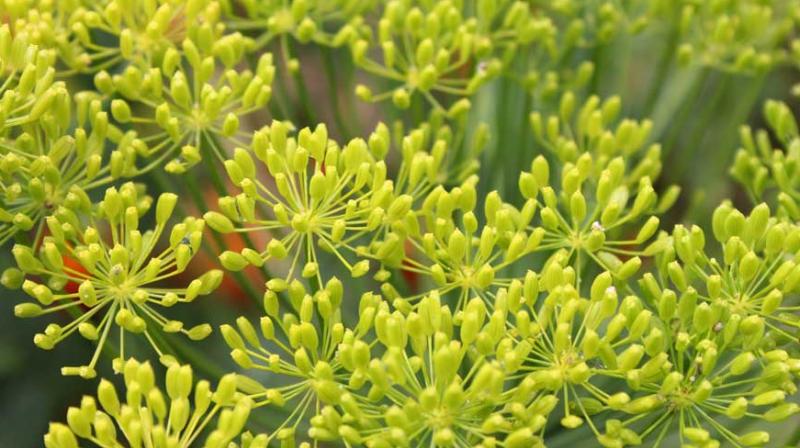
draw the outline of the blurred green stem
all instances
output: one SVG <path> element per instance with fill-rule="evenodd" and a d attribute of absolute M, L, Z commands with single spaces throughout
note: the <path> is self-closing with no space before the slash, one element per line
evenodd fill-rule
<path fill-rule="evenodd" d="M 322 48 L 320 50 L 329 93 L 330 104 L 335 124 L 342 139 L 349 140 L 353 135 L 352 131 L 347 123 L 351 120 L 345 120 L 342 114 L 342 105 L 339 96 L 340 85 L 334 63 L 332 54 L 336 49 Z"/>

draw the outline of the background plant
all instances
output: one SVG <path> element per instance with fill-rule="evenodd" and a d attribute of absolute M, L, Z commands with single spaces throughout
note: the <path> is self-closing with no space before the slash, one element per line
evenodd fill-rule
<path fill-rule="evenodd" d="M 797 443 L 798 332 L 800 157 L 794 95 L 800 43 L 796 38 L 800 7 L 796 1 L 652 1 L 604 2 L 509 0 L 374 1 L 238 0 L 66 1 L 0 0 L 0 237 L 6 292 L 0 361 L 6 423 L 0 446 L 101 446 L 559 446 L 595 440 L 598 446 L 774 446 Z"/>

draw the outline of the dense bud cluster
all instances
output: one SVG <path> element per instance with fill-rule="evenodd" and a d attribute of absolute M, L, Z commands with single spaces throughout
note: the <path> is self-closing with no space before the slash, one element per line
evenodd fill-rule
<path fill-rule="evenodd" d="M 76 157 L 85 163 L 96 151 L 87 144 L 85 131 L 82 148 L 76 148 L 75 137 L 66 134 L 70 112 L 70 97 L 63 82 L 55 81 L 54 52 L 40 49 L 30 44 L 27 35 L 13 35 L 8 25 L 1 25 L 0 31 L 0 95 L 0 192 L 3 197 L 3 206 L 0 210 L 0 241 L 4 242 L 21 231 L 27 231 L 39 226 L 47 210 L 55 203 L 60 202 L 72 187 L 91 182 L 101 168 L 98 159 L 96 169 L 81 172 L 68 165 L 69 171 L 64 170 L 64 161 Z M 44 125 L 49 138 L 45 141 L 37 141 L 35 137 L 40 125 Z"/>
<path fill-rule="evenodd" d="M 55 52 L 41 49 L 31 44 L 27 35 L 14 35 L 8 25 L 1 25 L 0 30 L 0 72 L 4 81 L 0 88 L 0 99 L 2 99 L 3 112 L 0 118 L 0 130 L 4 136 L 13 133 L 16 128 L 39 119 L 47 109 L 51 107 L 57 96 L 62 96 L 66 93 L 63 83 L 55 81 L 55 71 L 53 67 Z"/>
<path fill-rule="evenodd" d="M 120 0 L 112 0 L 96 6 L 82 5 L 69 12 L 69 22 L 73 37 L 80 45 L 91 63 L 86 69 L 93 71 L 113 67 L 123 61 L 128 61 L 137 66 L 143 66 L 163 58 L 170 58 L 167 54 L 170 50 L 174 51 L 187 35 L 212 37 L 219 25 L 220 7 L 216 2 L 205 0 L 191 0 L 184 2 L 169 2 L 165 1 L 135 2 Z"/>
<path fill-rule="evenodd" d="M 255 41 L 257 47 L 262 47 L 276 39 L 284 40 L 289 36 L 301 43 L 313 42 L 317 44 L 335 46 L 341 45 L 351 35 L 364 28 L 364 15 L 374 11 L 379 2 L 372 0 L 343 0 L 325 1 L 293 0 L 289 2 L 280 2 L 272 0 L 245 0 L 240 2 L 224 2 L 225 13 L 230 16 L 229 26 L 234 29 L 253 32 L 259 34 Z M 289 61 L 294 68 L 299 68 L 299 62 L 295 60 Z M 283 55 L 289 60 L 291 55 Z M 340 25 L 337 30 L 336 25 Z"/>
<path fill-rule="evenodd" d="M 69 407 L 66 416 L 67 423 L 51 423 L 48 433 L 44 437 L 44 447 L 49 448 L 76 448 L 89 441 L 100 446 L 147 446 L 157 448 L 188 448 L 194 446 L 209 448 L 265 448 L 268 442 L 265 435 L 254 436 L 247 432 L 242 433 L 253 405 L 251 400 L 236 391 L 236 374 L 223 376 L 214 390 L 207 380 L 194 381 L 191 366 L 174 364 L 167 371 L 162 386 L 156 384 L 155 374 L 150 364 L 130 358 L 122 368 L 125 388 L 124 401 L 120 400 L 117 390 L 111 381 L 103 379 L 98 384 L 96 397 L 84 395 L 79 407 Z"/>
<path fill-rule="evenodd" d="M 206 218 L 213 229 L 224 233 L 238 231 L 250 232 L 268 230 L 276 234 L 262 251 L 246 248 L 240 253 L 226 251 L 219 257 L 225 268 L 237 270 L 250 265 L 261 266 L 265 261 L 290 257 L 292 263 L 287 274 L 287 280 L 297 273 L 306 278 L 314 277 L 322 283 L 319 263 L 316 253 L 317 248 L 334 253 L 355 278 L 366 274 L 369 269 L 369 261 L 350 262 L 341 252 L 354 253 L 353 240 L 401 217 L 404 202 L 407 211 L 412 197 L 396 197 L 393 183 L 387 179 L 387 168 L 382 158 L 388 146 L 388 136 L 376 131 L 369 146 L 363 139 L 353 140 L 342 148 L 329 140 L 325 126 L 318 126 L 313 132 L 307 128 L 300 131 L 295 139 L 288 136 L 288 127 L 283 122 L 274 122 L 271 126 L 255 132 L 249 151 L 238 147 L 234 152 L 234 158 L 224 163 L 231 181 L 243 191 L 235 197 L 220 197 L 219 205 L 221 212 L 208 212 Z M 268 184 L 262 181 L 264 170 L 257 170 L 256 159 L 260 167 L 265 167 L 270 180 Z M 393 207 L 401 209 L 400 213 L 385 213 Z M 234 223 L 243 225 L 239 229 Z"/>
<path fill-rule="evenodd" d="M 778 1 L 766 3 L 755 1 L 694 2 L 690 1 L 655 1 L 650 11 L 657 20 L 667 18 L 676 20 L 672 27 L 672 32 L 678 42 L 676 56 L 682 64 L 693 63 L 717 67 L 722 70 L 738 72 L 764 72 L 776 65 L 790 63 L 797 58 L 795 34 L 797 30 L 796 7 L 791 1 Z M 791 39 L 793 50 L 789 53 L 781 43 Z"/>
<path fill-rule="evenodd" d="M 542 154 L 533 160 L 530 170 L 520 174 L 519 188 L 528 208 L 538 211 L 538 220 L 534 221 L 544 231 L 542 247 L 570 258 L 575 257 L 579 266 L 583 257 L 624 280 L 636 273 L 641 265 L 640 257 L 658 252 L 658 245 L 644 246 L 659 229 L 658 215 L 669 209 L 677 198 L 680 189 L 672 186 L 659 198 L 652 185 L 661 172 L 660 148 L 657 144 L 645 145 L 652 123 L 648 121 L 619 120 L 620 102 L 619 97 L 612 97 L 601 103 L 598 97 L 592 96 L 579 106 L 574 93 L 568 92 L 561 97 L 558 114 L 544 118 L 537 112 L 531 113 L 530 120 L 535 135 L 560 162 L 561 172 L 551 181 L 550 163 Z"/>
<path fill-rule="evenodd" d="M 159 333 L 181 333 L 194 340 L 204 339 L 211 331 L 211 326 L 204 324 L 186 329 L 181 321 L 166 318 L 156 307 L 170 307 L 178 303 L 189 303 L 199 296 L 211 293 L 222 281 L 222 272 L 218 270 L 209 271 L 182 288 L 162 287 L 157 284 L 183 272 L 200 247 L 205 221 L 190 217 L 168 230 L 167 223 L 177 202 L 177 196 L 170 193 L 161 194 L 156 205 L 156 228 L 143 232 L 139 230 L 139 220 L 150 207 L 152 200 L 130 182 L 118 189 L 110 187 L 94 212 L 87 196 L 73 208 L 61 207 L 45 220 L 49 234 L 35 247 L 17 244 L 11 250 L 18 267 L 6 270 L 1 278 L 5 287 L 19 287 L 36 301 L 16 305 L 15 314 L 20 317 L 32 317 L 67 310 L 73 313 L 73 320 L 67 325 L 49 324 L 44 332 L 36 335 L 34 341 L 38 347 L 49 350 L 65 338 L 76 332 L 88 340 L 97 341 L 97 348 L 90 362 L 80 367 L 63 367 L 64 375 L 78 375 L 88 378 L 95 377 L 95 366 L 113 326 L 120 328 L 118 351 L 120 355 L 114 363 L 117 369 L 125 359 L 124 333 L 143 334 L 165 363 L 173 363 L 173 359 L 159 348 Z M 160 247 L 162 238 L 167 233 L 169 238 L 166 247 Z"/>
<path fill-rule="evenodd" d="M 768 198 L 777 209 L 778 213 L 794 221 L 800 220 L 800 137 L 795 119 L 787 104 L 775 101 L 768 101 L 765 105 L 764 115 L 770 127 L 771 134 L 764 130 L 760 130 L 754 133 L 749 126 L 743 126 L 740 131 L 742 148 L 737 152 L 735 160 L 730 170 L 733 177 L 745 187 L 754 201 Z M 775 148 L 771 136 L 780 144 L 783 149 Z"/>
<path fill-rule="evenodd" d="M 182 41 L 180 51 L 172 46 L 165 50 L 160 63 L 130 64 L 122 73 L 111 76 L 107 71 L 99 71 L 93 79 L 98 91 L 111 98 L 110 111 L 114 120 L 122 126 L 131 126 L 137 149 L 145 156 L 159 156 L 151 163 L 158 166 L 166 157 L 173 157 L 162 168 L 171 173 L 182 173 L 199 162 L 203 156 L 202 148 L 208 147 L 211 156 L 221 160 L 226 155 L 219 139 L 228 139 L 239 145 L 248 135 L 240 130 L 240 118 L 264 108 L 271 95 L 271 84 L 275 71 L 270 53 L 263 55 L 254 71 L 247 70 L 241 71 L 234 68 L 242 60 L 248 40 L 237 34 L 220 36 L 209 26 L 197 29 L 197 36 L 188 37 Z M 139 132 L 145 132 L 146 137 L 138 138 Z"/>
<path fill-rule="evenodd" d="M 124 402 L 108 379 L 43 436 L 46 448 L 108 447 L 309 448 L 318 446 L 527 448 L 570 444 L 569 437 L 608 448 L 643 445 L 695 448 L 770 446 L 778 442 L 768 423 L 797 418 L 800 369 L 800 135 L 790 104 L 767 100 L 764 114 L 769 130 L 740 129 L 741 146 L 729 171 L 753 199 L 749 209 L 725 199 L 709 216 L 710 228 L 684 222 L 674 210 L 681 189 L 667 185 L 677 142 L 664 131 L 685 98 L 716 82 L 710 73 L 766 74 L 778 67 L 796 68 L 800 59 L 800 6 L 793 0 L 635 0 L 626 2 L 478 0 L 0 0 L 0 242 L 16 265 L 3 271 L 0 284 L 22 292 L 13 312 L 19 317 L 53 319 L 32 341 L 48 351 L 76 332 L 96 346 L 90 361 L 61 369 L 63 374 L 95 378 L 107 351 L 125 389 Z M 233 297 L 237 286 L 259 306 L 218 328 L 231 356 L 221 368 L 212 350 L 183 344 L 204 339 L 213 331 L 209 323 L 190 326 L 199 296 Z M 616 47 L 634 47 L 639 39 L 664 41 L 647 99 L 627 101 L 640 90 L 637 64 L 617 67 Z M 149 362 L 132 359 L 131 336 L 154 348 Z M 600 81 L 632 67 L 636 74 L 613 83 L 630 109 Z M 321 80 L 323 66 L 332 96 L 322 100 L 305 87 Z M 194 379 L 193 370 L 217 377 L 217 385 Z M 493 149 L 491 168 L 479 165 L 486 146 Z M 373 104 L 355 106 L 340 90 Z M 155 384 L 158 369 L 166 369 L 164 387 Z"/>

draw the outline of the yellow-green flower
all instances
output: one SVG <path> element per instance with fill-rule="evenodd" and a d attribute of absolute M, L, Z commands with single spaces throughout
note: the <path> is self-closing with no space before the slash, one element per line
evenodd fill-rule
<path fill-rule="evenodd" d="M 248 381 L 253 391 L 249 396 L 257 406 L 267 406 L 280 415 L 268 440 L 280 440 L 282 444 L 293 444 L 296 438 L 304 439 L 301 431 L 317 418 L 321 408 L 331 406 L 358 406 L 361 399 L 359 389 L 364 387 L 367 379 L 362 375 L 352 375 L 352 351 L 359 351 L 359 361 L 367 344 L 362 340 L 371 330 L 380 298 L 369 293 L 361 297 L 359 323 L 349 327 L 343 319 L 344 284 L 334 277 L 315 293 L 309 293 L 297 279 L 288 285 L 275 281 L 268 282 L 269 288 L 264 296 L 264 309 L 266 313 L 258 322 L 258 329 L 245 317 L 237 318 L 236 326 L 222 325 L 221 332 L 231 351 L 231 356 L 241 368 L 251 371 L 256 381 Z M 336 428 L 332 434 L 316 432 L 312 429 L 308 436 L 318 440 L 336 440 Z M 291 306 L 290 310 L 279 304 L 280 293 L 285 293 Z"/>
<path fill-rule="evenodd" d="M 339 429 L 339 434 L 349 443 L 364 443 L 367 447 L 380 448 L 398 446 L 466 446 L 489 447 L 500 445 L 512 448 L 544 447 L 541 432 L 550 413 L 558 403 L 558 398 L 518 371 L 521 352 L 512 348 L 505 337 L 505 322 L 494 317 L 485 321 L 486 310 L 483 299 L 477 298 L 454 317 L 448 308 L 434 295 L 422 299 L 416 309 L 407 313 L 380 308 L 375 317 L 376 344 L 354 346 L 342 351 L 343 361 L 354 377 L 365 377 L 370 383 L 367 399 L 360 402 L 358 409 L 342 404 L 343 412 L 354 416 L 358 431 Z M 312 427 L 309 434 L 329 434 L 337 429 L 324 420 Z"/>
<path fill-rule="evenodd" d="M 150 2 L 133 2 L 118 0 L 107 0 L 98 2 L 79 2 L 71 8 L 69 16 L 70 30 L 75 39 L 84 50 L 92 64 L 84 68 L 93 72 L 106 69 L 113 69 L 127 61 L 140 68 L 144 69 L 154 62 L 162 60 L 170 49 L 174 51 L 187 35 L 212 33 L 218 22 L 220 7 L 218 2 L 209 0 L 164 1 Z"/>
<path fill-rule="evenodd" d="M 746 216 L 726 201 L 714 210 L 712 222 L 713 241 L 719 245 L 715 248 L 706 248 L 706 235 L 697 225 L 690 228 L 678 225 L 674 230 L 666 250 L 656 258 L 659 269 L 659 277 L 663 279 L 661 287 L 653 274 L 646 274 L 640 283 L 647 294 L 655 301 L 666 300 L 665 295 L 692 296 L 693 300 L 713 307 L 715 311 L 715 324 L 732 325 L 748 322 L 767 332 L 775 343 L 781 345 L 795 341 L 800 322 L 797 314 L 800 289 L 800 268 L 797 257 L 800 252 L 800 228 L 795 224 L 771 217 L 769 207 L 764 203 L 758 205 Z M 720 253 L 720 259 L 711 254 Z"/>
<path fill-rule="evenodd" d="M 765 103 L 764 115 L 772 133 L 780 144 L 782 148 L 775 148 L 767 130 L 759 130 L 754 133 L 749 126 L 743 126 L 740 131 L 741 143 L 742 147 L 737 151 L 731 170 L 732 176 L 746 188 L 751 198 L 755 202 L 766 200 L 771 203 L 778 214 L 795 221 L 800 220 L 800 145 L 800 138 L 796 120 L 787 104 L 771 100 Z"/>
<path fill-rule="evenodd" d="M 200 295 L 208 294 L 220 284 L 223 272 L 216 270 L 209 271 L 183 287 L 161 287 L 160 283 L 181 273 L 200 248 L 204 221 L 190 217 L 172 227 L 165 247 L 159 243 L 167 230 L 167 223 L 178 197 L 170 193 L 162 194 L 156 204 L 156 227 L 143 233 L 139 229 L 139 219 L 150 207 L 150 198 L 142 194 L 129 182 L 120 189 L 110 188 L 88 221 L 82 220 L 82 215 L 64 207 L 59 208 L 46 222 L 50 233 L 36 248 L 18 244 L 12 250 L 19 269 L 11 269 L 4 274 L 4 282 L 8 287 L 21 284 L 22 290 L 37 301 L 18 304 L 14 312 L 20 317 L 33 317 L 65 310 L 74 318 L 66 325 L 52 323 L 34 338 L 35 345 L 44 349 L 50 349 L 75 332 L 97 344 L 94 355 L 87 365 L 61 368 L 63 374 L 93 377 L 98 360 L 114 326 L 119 327 L 118 362 L 125 358 L 125 334 L 142 334 L 167 364 L 173 360 L 162 348 L 163 333 L 182 333 L 193 340 L 204 339 L 212 330 L 206 323 L 185 330 L 182 321 L 165 318 L 158 309 L 192 301 Z"/>
<path fill-rule="evenodd" d="M 796 61 L 796 52 L 787 52 L 785 46 L 797 30 L 797 21 L 792 17 L 796 12 L 796 4 L 790 1 L 782 0 L 767 3 L 750 0 L 740 0 L 716 4 L 706 2 L 698 3 L 690 1 L 654 2 L 648 14 L 652 22 L 673 23 L 670 32 L 679 43 L 675 55 L 681 63 L 711 66 L 723 71 L 738 73 L 762 73 L 778 65 L 790 64 Z"/>
<path fill-rule="evenodd" d="M 48 110 L 67 96 L 64 83 L 55 80 L 54 60 L 57 52 L 41 49 L 31 43 L 28 35 L 23 33 L 15 34 L 6 23 L 0 26 L 0 106 L 2 110 L 0 116 L 0 142 L 17 136 L 20 129 L 27 125 L 36 123 Z"/>
<path fill-rule="evenodd" d="M 32 44 L 43 50 L 52 50 L 59 63 L 57 70 L 63 74 L 72 74 L 85 70 L 92 65 L 92 59 L 78 41 L 71 28 L 70 18 L 73 12 L 79 7 L 81 0 L 65 0 L 61 1 L 41 0 L 2 0 L 0 4 L 0 9 L 3 13 L 4 19 L 15 36 L 23 36 Z"/>
<path fill-rule="evenodd" d="M 785 350 L 772 347 L 764 331 L 764 321 L 756 316 L 742 319 L 724 318 L 724 308 L 718 304 L 710 304 L 698 300 L 696 291 L 685 291 L 676 303 L 674 294 L 665 290 L 658 312 L 660 319 L 653 319 L 651 332 L 659 331 L 665 348 L 658 356 L 663 358 L 660 368 L 644 375 L 644 366 L 638 375 L 626 378 L 632 396 L 620 408 L 629 416 L 606 428 L 611 431 L 599 439 L 606 447 L 621 446 L 620 431 L 633 429 L 645 443 L 661 446 L 671 431 L 678 432 L 681 443 L 699 446 L 719 446 L 722 442 L 736 446 L 768 446 L 771 437 L 760 424 L 784 420 L 800 412 L 800 407 L 786 398 L 797 393 L 796 379 L 800 366 L 800 361 Z M 752 423 L 746 433 L 725 423 L 744 419 Z"/>
<path fill-rule="evenodd" d="M 288 1 L 262 0 L 246 0 L 237 2 L 226 1 L 225 12 L 230 16 L 227 23 L 232 29 L 260 33 L 255 42 L 255 47 L 260 48 L 276 39 L 282 39 L 283 50 L 290 48 L 285 40 L 288 35 L 304 45 L 310 42 L 331 47 L 341 45 L 349 35 L 364 26 L 364 16 L 373 11 L 380 2 L 373 0 L 337 0 L 333 1 L 295 0 Z M 291 55 L 282 54 L 287 61 Z M 331 25 L 339 27 L 331 29 Z M 297 60 L 292 64 L 297 66 Z"/>
<path fill-rule="evenodd" d="M 110 107 L 111 116 L 122 127 L 130 127 L 135 133 L 143 155 L 156 157 L 151 164 L 163 164 L 163 169 L 171 173 L 182 173 L 199 162 L 207 155 L 222 161 L 227 157 L 226 146 L 221 142 L 228 141 L 235 145 L 245 146 L 251 134 L 240 128 L 240 119 L 263 109 L 271 97 L 271 85 L 275 72 L 271 54 L 262 55 L 253 71 L 234 68 L 241 62 L 250 41 L 238 33 L 223 35 L 209 25 L 200 28 L 181 41 L 180 46 L 169 46 L 158 61 L 150 60 L 145 64 L 132 64 L 113 76 L 107 71 L 99 71 L 94 78 L 95 87 L 107 98 L 111 98 Z"/>
<path fill-rule="evenodd" d="M 388 131 L 377 130 L 369 140 L 355 139 L 342 148 L 328 138 L 327 129 L 321 125 L 314 130 L 302 129 L 296 138 L 287 136 L 288 128 L 283 122 L 274 122 L 270 127 L 259 130 L 254 135 L 250 151 L 237 147 L 233 159 L 225 161 L 225 167 L 232 182 L 243 191 L 236 196 L 219 198 L 220 212 L 209 212 L 204 216 L 211 227 L 220 232 L 266 232 L 272 236 L 265 248 L 246 248 L 240 252 L 226 251 L 219 256 L 224 267 L 238 271 L 250 265 L 261 267 L 267 261 L 287 258 L 292 261 L 285 278 L 289 279 L 294 275 L 315 279 L 322 284 L 318 251 L 331 252 L 356 278 L 365 275 L 371 267 L 367 248 L 362 245 L 370 236 L 406 219 L 414 198 L 413 193 L 428 188 L 436 161 L 431 158 L 420 159 L 420 164 L 413 163 L 413 172 L 398 179 L 398 184 L 387 178 L 387 166 L 384 160 L 389 146 Z M 396 188 L 408 189 L 413 194 L 398 194 Z M 262 175 L 259 165 L 265 165 L 268 176 Z M 362 258 L 353 262 L 354 255 Z"/>
<path fill-rule="evenodd" d="M 102 447 L 143 446 L 157 448 L 186 448 L 200 446 L 207 448 L 266 448 L 267 436 L 261 435 L 255 437 L 248 433 L 242 433 L 251 411 L 253 401 L 236 391 L 236 374 L 223 375 L 215 390 L 207 380 L 194 381 L 191 365 L 173 364 L 168 368 L 162 386 L 156 383 L 155 374 L 149 363 L 128 359 L 122 368 L 125 388 L 122 401 L 115 387 L 110 381 L 104 379 L 99 382 L 96 397 L 84 396 L 79 407 L 69 407 L 65 423 L 51 423 L 48 433 L 44 437 L 44 447 L 49 448 L 76 448 L 87 443 Z M 234 442 L 241 435 L 241 443 Z"/>
<path fill-rule="evenodd" d="M 528 207 L 520 210 L 501 200 L 497 192 L 490 193 L 483 204 L 485 223 L 481 228 L 475 211 L 477 204 L 477 176 L 473 176 L 449 191 L 439 186 L 424 198 L 419 211 L 409 215 L 409 223 L 403 228 L 393 229 L 377 249 L 377 257 L 388 266 L 396 267 L 401 266 L 406 271 L 423 275 L 432 280 L 432 285 L 416 295 L 410 295 L 403 298 L 413 300 L 425 296 L 432 290 L 444 297 L 452 292 L 458 310 L 475 295 L 490 301 L 497 287 L 508 286 L 511 279 L 502 276 L 507 267 L 538 248 L 543 235 L 542 229 L 528 233 L 526 229 L 534 211 Z M 391 299 L 401 296 L 390 284 L 384 283 L 384 294 Z M 404 240 L 410 243 L 408 250 L 403 244 Z"/>

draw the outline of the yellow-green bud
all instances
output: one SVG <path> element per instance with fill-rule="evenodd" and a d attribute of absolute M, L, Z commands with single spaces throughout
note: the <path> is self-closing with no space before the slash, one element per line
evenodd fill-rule
<path fill-rule="evenodd" d="M 770 434 L 765 431 L 754 431 L 742 435 L 738 437 L 738 441 L 744 446 L 748 447 L 765 446 L 769 443 L 770 439 Z"/>
<path fill-rule="evenodd" d="M 407 109 L 410 105 L 410 97 L 407 91 L 403 87 L 395 90 L 392 96 L 392 101 L 395 106 L 399 109 Z"/>
<path fill-rule="evenodd" d="M 166 223 L 172 214 L 178 199 L 177 195 L 170 193 L 162 193 L 159 197 L 156 207 L 156 223 L 160 225 Z"/>
<path fill-rule="evenodd" d="M 210 211 L 205 213 L 203 217 L 204 221 L 209 224 L 210 227 L 216 231 L 222 233 L 228 233 L 233 232 L 235 228 L 231 220 L 221 213 Z"/>
<path fill-rule="evenodd" d="M 200 324 L 188 330 L 187 335 L 189 338 L 196 341 L 204 339 L 213 331 L 211 326 L 208 324 Z"/>
<path fill-rule="evenodd" d="M 236 392 L 237 385 L 236 387 L 237 380 L 236 374 L 231 373 L 223 376 L 218 383 L 216 391 L 213 394 L 213 402 L 223 405 L 231 403 Z"/>
<path fill-rule="evenodd" d="M 127 102 L 119 99 L 114 99 L 111 104 L 111 111 L 113 118 L 117 121 L 121 123 L 128 123 L 131 119 L 131 111 L 129 106 Z"/>
<path fill-rule="evenodd" d="M 742 397 L 738 397 L 729 404 L 725 411 L 725 415 L 733 419 L 740 419 L 746 414 L 748 406 L 748 402 L 746 398 Z"/>
<path fill-rule="evenodd" d="M 22 303 L 14 306 L 14 313 L 16 317 L 24 318 L 35 317 L 41 315 L 43 311 L 42 307 L 34 303 Z"/>

